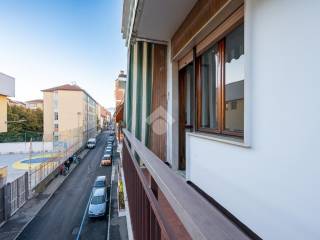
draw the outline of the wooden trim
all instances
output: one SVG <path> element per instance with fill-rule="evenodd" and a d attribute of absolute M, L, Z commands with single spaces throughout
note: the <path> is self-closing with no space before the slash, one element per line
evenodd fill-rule
<path fill-rule="evenodd" d="M 193 61 L 193 50 L 191 51 L 189 51 L 183 58 L 178 61 L 178 69 L 180 70 L 186 66 Z"/>
<path fill-rule="evenodd" d="M 196 58 L 195 60 L 196 72 L 195 76 L 196 90 L 196 107 L 197 105 L 196 113 L 197 119 L 196 130 L 200 129 L 201 120 L 201 116 L 200 111 L 202 108 L 202 100 L 201 95 L 202 97 L 201 90 L 201 73 L 200 69 L 201 63 L 200 58 Z"/>
<path fill-rule="evenodd" d="M 205 38 L 197 44 L 197 56 L 201 55 L 203 53 L 209 48 L 216 43 L 241 23 L 244 19 L 244 7 L 243 5 L 239 8 L 229 17 L 220 25 Z"/>
<path fill-rule="evenodd" d="M 218 116 L 219 120 L 218 124 L 219 126 L 220 132 L 222 132 L 224 128 L 225 114 L 225 83 L 225 65 L 224 61 L 225 57 L 225 41 L 224 39 L 219 42 L 219 69 L 218 67 L 219 75 L 218 81 L 219 83 L 218 89 L 219 95 L 219 103 L 218 101 L 219 109 Z"/>
<path fill-rule="evenodd" d="M 197 57 L 198 72 L 196 75 L 197 88 L 196 91 L 198 97 L 196 107 L 197 105 L 197 120 L 198 122 L 196 130 L 200 132 L 219 134 L 228 135 L 243 138 L 244 134 L 242 130 L 242 132 L 230 131 L 225 129 L 225 37 L 217 43 L 215 42 L 206 46 L 206 50 L 214 44 L 218 44 L 218 55 L 217 76 L 217 80 L 216 84 L 217 92 L 216 99 L 217 107 L 216 112 L 217 110 L 217 128 L 205 128 L 201 127 L 202 109 L 202 100 L 201 95 L 202 97 L 201 74 L 201 55 Z M 231 31 L 240 24 L 242 24 L 241 20 L 236 27 L 232 25 L 232 29 L 225 32 L 229 32 Z M 214 89 L 211 90 L 214 91 Z"/>
<path fill-rule="evenodd" d="M 171 56 L 173 60 L 178 60 L 182 58 L 189 51 L 202 40 L 211 32 L 215 29 L 237 9 L 244 4 L 244 0 L 199 0 L 180 26 L 179 28 L 173 36 L 171 40 Z"/>

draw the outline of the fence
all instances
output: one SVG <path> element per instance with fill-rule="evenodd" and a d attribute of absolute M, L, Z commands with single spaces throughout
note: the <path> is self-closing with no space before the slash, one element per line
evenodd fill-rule
<path fill-rule="evenodd" d="M 30 143 L 29 157 L 28 161 L 24 161 L 28 165 L 29 181 L 29 189 L 32 190 L 41 182 L 47 177 L 60 165 L 80 149 L 83 147 L 86 142 L 87 133 L 82 131 L 82 128 L 78 128 L 51 134 L 43 134 L 43 142 L 52 142 L 52 151 L 48 152 L 45 147 L 40 153 L 34 153 L 32 143 Z"/>
<path fill-rule="evenodd" d="M 0 188 L 0 224 L 6 220 L 16 212 L 20 207 L 24 205 L 28 198 L 28 173 L 25 173 L 25 174 L 18 178 L 13 181 L 6 184 Z"/>
<path fill-rule="evenodd" d="M 35 188 L 44 182 L 55 173 L 59 165 L 62 164 L 70 157 L 82 148 L 86 142 L 87 137 L 93 137 L 92 131 L 88 133 L 79 128 L 47 135 L 43 135 L 40 144 L 44 147 L 40 150 L 38 145 L 34 152 L 32 137 L 28 145 L 29 148 L 28 153 L 28 157 L 19 162 L 19 167 L 26 170 L 25 174 L 21 176 L 13 181 L 6 183 L 5 182 L 0 185 L 0 224 L 6 220 L 16 212 L 27 200 L 31 192 L 33 192 Z M 51 148 L 45 147 L 50 142 L 53 148 Z M 0 182 L 4 179 L 4 175 L 0 175 Z M 39 145 L 39 139 L 37 138 L 37 143 L 35 144 Z"/>

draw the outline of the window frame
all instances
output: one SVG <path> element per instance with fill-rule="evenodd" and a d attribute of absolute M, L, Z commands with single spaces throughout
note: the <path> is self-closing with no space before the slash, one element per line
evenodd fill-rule
<path fill-rule="evenodd" d="M 225 112 L 226 108 L 225 93 L 225 40 L 227 35 L 235 29 L 244 23 L 243 19 L 239 23 L 234 25 L 226 31 L 224 35 L 220 38 L 215 41 L 212 41 L 201 54 L 198 54 L 194 60 L 196 64 L 196 105 L 197 107 L 196 112 L 197 118 L 196 131 L 230 136 L 244 138 L 244 131 L 234 131 L 226 130 L 225 125 Z M 213 46 L 216 44 L 218 45 L 218 59 L 217 82 L 217 95 L 216 99 L 217 103 L 217 128 L 205 128 L 201 127 L 202 107 L 202 92 L 201 65 L 201 56 Z"/>

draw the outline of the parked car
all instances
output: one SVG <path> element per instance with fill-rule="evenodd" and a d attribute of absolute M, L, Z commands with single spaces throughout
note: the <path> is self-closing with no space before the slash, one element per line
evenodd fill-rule
<path fill-rule="evenodd" d="M 99 188 L 105 188 L 107 187 L 106 176 L 97 176 L 97 177 L 94 183 L 93 187 L 93 191 Z"/>
<path fill-rule="evenodd" d="M 87 142 L 87 148 L 91 149 L 94 148 L 95 148 L 96 144 L 96 138 L 90 138 Z"/>
<path fill-rule="evenodd" d="M 108 153 L 107 153 L 105 154 L 104 154 L 102 159 L 101 162 L 101 166 L 108 166 L 112 164 L 112 154 Z"/>
<path fill-rule="evenodd" d="M 112 158 L 112 150 L 110 149 L 105 149 L 104 154 L 104 155 L 108 154 L 111 155 Z"/>
<path fill-rule="evenodd" d="M 110 141 L 114 142 L 115 137 L 113 136 L 109 136 L 108 139 L 108 141 Z"/>
<path fill-rule="evenodd" d="M 98 188 L 96 189 L 95 189 L 90 200 L 90 203 L 88 211 L 88 215 L 91 219 L 92 218 L 102 217 L 106 215 L 108 203 L 107 194 L 106 195 L 107 192 L 105 188 Z"/>
<path fill-rule="evenodd" d="M 106 148 L 105 147 L 105 151 L 110 150 L 111 152 L 113 148 L 112 144 L 108 144 Z"/>

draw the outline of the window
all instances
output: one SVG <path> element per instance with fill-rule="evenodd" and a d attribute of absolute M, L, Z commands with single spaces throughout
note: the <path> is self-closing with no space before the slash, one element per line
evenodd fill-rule
<path fill-rule="evenodd" d="M 212 132 L 222 134 L 238 136 L 243 136 L 244 126 L 244 38 L 244 26 L 242 23 L 223 38 L 212 47 L 197 58 L 197 64 L 199 73 L 197 76 L 197 96 L 198 122 L 197 127 L 199 131 Z"/>
<path fill-rule="evenodd" d="M 58 124 L 54 124 L 54 131 L 56 131 L 56 133 L 59 129 L 59 125 Z"/>
<path fill-rule="evenodd" d="M 54 112 L 54 120 L 58 120 L 58 112 Z"/>
<path fill-rule="evenodd" d="M 200 128 L 204 128 L 217 129 L 218 125 L 216 124 L 218 123 L 217 116 L 218 116 L 217 109 L 217 99 L 218 81 L 217 83 L 218 77 L 217 75 L 218 71 L 218 47 L 219 46 L 215 45 L 200 57 L 201 91 L 201 99 L 200 97 L 201 105 L 201 115 Z"/>

